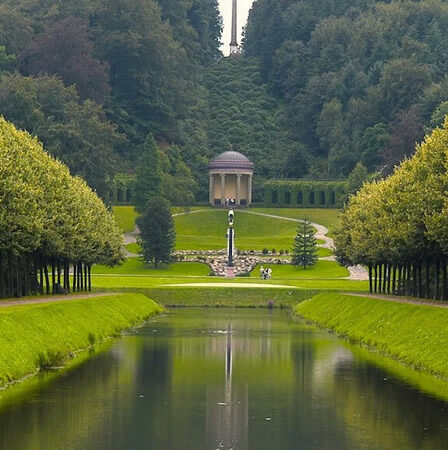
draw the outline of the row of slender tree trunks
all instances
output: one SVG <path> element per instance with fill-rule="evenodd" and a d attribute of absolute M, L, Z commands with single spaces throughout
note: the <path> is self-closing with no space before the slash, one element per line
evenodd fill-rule
<path fill-rule="evenodd" d="M 79 261 L 75 262 L 55 257 L 47 258 L 40 255 L 14 255 L 12 252 L 0 251 L 0 298 L 19 297 L 37 294 L 60 294 L 74 292 L 91 291 L 91 265 Z"/>
<path fill-rule="evenodd" d="M 410 261 L 403 264 L 397 264 L 383 263 L 369 266 L 369 288 L 371 293 L 378 293 L 417 297 L 438 300 L 448 300 L 447 272 L 447 261 L 444 257 L 440 259 L 428 259 L 416 261 Z"/>

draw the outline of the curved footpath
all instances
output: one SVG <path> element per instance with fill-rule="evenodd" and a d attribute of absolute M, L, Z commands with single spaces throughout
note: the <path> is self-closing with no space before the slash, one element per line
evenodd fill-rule
<path fill-rule="evenodd" d="M 333 239 L 327 236 L 329 230 L 324 226 L 313 222 L 309 222 L 316 230 L 315 238 L 319 240 L 323 240 L 325 244 L 320 244 L 317 246 L 333 250 L 334 248 L 334 243 Z M 364 267 L 358 265 L 348 267 L 350 275 L 345 279 L 363 281 L 368 279 L 368 273 Z M 303 219 L 298 219 L 286 217 L 271 214 L 256 212 L 242 209 L 237 212 L 242 213 L 255 215 L 298 223 L 302 223 Z M 126 245 L 136 242 L 139 231 L 137 225 L 134 231 L 124 235 L 124 241 Z M 186 212 L 182 212 L 173 214 L 173 217 L 181 216 L 191 214 L 195 214 L 207 211 L 209 210 L 198 210 Z M 334 256 L 318 258 L 322 260 L 335 261 L 337 260 Z M 127 257 L 132 257 L 137 255 L 127 251 L 126 254 Z"/>

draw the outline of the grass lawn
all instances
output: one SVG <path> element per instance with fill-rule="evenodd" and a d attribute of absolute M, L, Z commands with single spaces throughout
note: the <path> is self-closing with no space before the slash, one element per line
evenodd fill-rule
<path fill-rule="evenodd" d="M 306 279 L 288 278 L 278 278 L 274 270 L 274 277 L 270 280 L 263 281 L 256 277 L 238 277 L 232 280 L 228 280 L 223 278 L 210 276 L 190 276 L 186 275 L 172 276 L 168 275 L 160 276 L 151 276 L 127 274 L 94 274 L 92 278 L 92 285 L 95 290 L 111 290 L 118 291 L 122 289 L 133 289 L 152 288 L 167 285 L 191 283 L 222 283 L 226 284 L 241 283 L 246 283 L 257 284 L 262 283 L 267 286 L 271 284 L 278 284 L 296 287 L 300 289 L 315 290 L 337 290 L 363 292 L 368 292 L 368 281 L 359 281 L 336 278 L 334 279 L 316 279 L 310 278 Z"/>
<path fill-rule="evenodd" d="M 127 245 L 126 244 L 126 249 L 130 252 L 134 254 L 139 255 L 141 250 L 140 245 L 136 243 L 132 243 Z"/>
<path fill-rule="evenodd" d="M 265 248 L 271 250 L 292 249 L 293 239 L 296 233 L 297 223 L 241 213 L 236 212 L 235 225 L 236 238 L 235 244 L 238 249 L 245 250 L 261 250 Z M 191 250 L 220 249 L 225 248 L 226 242 L 227 218 L 227 211 L 210 208 L 203 212 L 175 217 L 176 229 L 176 250 Z"/>
<path fill-rule="evenodd" d="M 263 267 L 271 267 L 273 274 L 273 278 L 286 279 L 315 279 L 338 278 L 349 276 L 349 272 L 346 268 L 339 265 L 335 262 L 329 261 L 318 261 L 315 265 L 304 270 L 303 268 L 290 265 L 282 265 L 268 264 Z M 260 266 L 256 266 L 254 270 L 251 273 L 251 278 L 260 278 L 259 270 Z"/>
<path fill-rule="evenodd" d="M 113 206 L 113 214 L 120 228 L 124 233 L 128 233 L 134 231 L 135 225 L 135 221 L 138 216 L 138 214 L 133 206 Z"/>
<path fill-rule="evenodd" d="M 105 274 L 116 275 L 125 274 L 154 276 L 158 277 L 181 276 L 208 276 L 210 269 L 207 264 L 188 262 L 180 262 L 167 265 L 163 264 L 156 269 L 153 264 L 147 264 L 138 257 L 133 257 L 127 259 L 123 265 L 112 268 L 106 266 L 96 265 L 92 267 L 92 274 Z"/>
<path fill-rule="evenodd" d="M 250 208 L 249 211 L 258 212 L 296 219 L 307 219 L 311 221 L 324 226 L 330 229 L 339 221 L 340 209 L 317 209 L 283 208 Z"/>

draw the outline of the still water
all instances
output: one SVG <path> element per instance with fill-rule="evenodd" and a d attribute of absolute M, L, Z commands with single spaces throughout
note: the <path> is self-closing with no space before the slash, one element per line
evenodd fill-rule
<path fill-rule="evenodd" d="M 257 310 L 198 309 L 194 310 L 179 310 L 154 320 L 114 341 L 108 350 L 94 355 L 84 364 L 32 389 L 5 407 L 0 397 L 0 448 L 9 450 L 96 449 L 219 450 L 356 449 L 448 449 L 448 403 L 418 391 L 363 357 L 359 350 L 328 333 L 291 318 L 286 313 Z"/>

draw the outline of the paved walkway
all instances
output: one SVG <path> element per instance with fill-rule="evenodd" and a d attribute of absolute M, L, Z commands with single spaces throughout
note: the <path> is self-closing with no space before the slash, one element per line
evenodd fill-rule
<path fill-rule="evenodd" d="M 40 304 L 56 302 L 89 298 L 116 295 L 116 293 L 88 293 L 90 294 L 66 295 L 50 296 L 33 298 L 20 300 L 21 299 L 15 300 L 0 301 L 0 307 L 19 306 L 23 305 L 36 304 Z"/>

